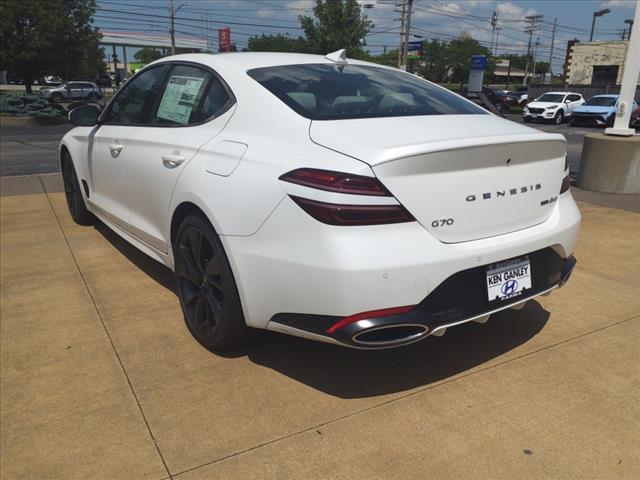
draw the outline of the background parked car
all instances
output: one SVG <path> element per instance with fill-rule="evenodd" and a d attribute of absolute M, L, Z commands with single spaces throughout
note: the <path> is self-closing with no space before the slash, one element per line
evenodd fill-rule
<path fill-rule="evenodd" d="M 571 117 L 576 108 L 585 103 L 584 98 L 579 94 L 571 92 L 547 92 L 525 106 L 523 112 L 523 118 L 526 123 L 538 120 L 551 121 L 557 124 L 561 124 L 565 118 Z"/>
<path fill-rule="evenodd" d="M 487 87 L 483 87 L 483 92 L 488 98 L 495 106 L 497 110 L 501 112 L 510 110 L 510 107 L 518 105 L 518 99 L 512 94 L 504 93 L 503 91 L 499 90 L 492 89 Z"/>
<path fill-rule="evenodd" d="M 521 107 L 525 106 L 528 102 L 528 91 L 529 87 L 527 86 L 521 86 L 516 88 L 515 92 L 514 92 L 518 99 L 519 104 Z"/>
<path fill-rule="evenodd" d="M 53 89 L 41 90 L 40 94 L 47 97 L 56 103 L 63 102 L 69 102 L 82 100 L 86 100 L 93 103 L 103 97 L 103 89 L 95 83 L 82 81 L 70 81 L 72 82 L 67 82 Z"/>
<path fill-rule="evenodd" d="M 112 85 L 112 80 L 110 75 L 105 73 L 106 74 L 101 74 L 97 75 L 95 82 L 95 83 L 101 87 L 106 87 L 110 88 Z"/>
<path fill-rule="evenodd" d="M 45 75 L 44 78 L 44 83 L 48 85 L 59 85 L 63 83 L 63 81 L 60 77 L 49 75 Z"/>
<path fill-rule="evenodd" d="M 640 107 L 637 107 L 632 113 L 631 117 L 630 126 L 631 128 L 635 128 L 636 130 L 640 130 Z"/>
<path fill-rule="evenodd" d="M 618 104 L 618 95 L 596 95 L 590 99 L 581 106 L 575 109 L 571 121 L 571 125 L 612 126 L 615 119 L 615 114 Z M 632 112 L 638 108 L 638 104 L 634 100 L 632 108 Z"/>

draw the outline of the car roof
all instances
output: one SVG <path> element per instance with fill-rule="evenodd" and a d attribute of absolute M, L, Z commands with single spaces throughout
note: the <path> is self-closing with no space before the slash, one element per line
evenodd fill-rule
<path fill-rule="evenodd" d="M 201 53 L 176 55 L 162 58 L 152 63 L 158 63 L 166 61 L 190 61 L 212 66 L 219 66 L 224 65 L 228 67 L 234 67 L 245 70 L 255 68 L 299 64 L 323 63 L 332 64 L 336 63 L 321 55 L 295 53 L 273 52 L 229 52 L 231 53 L 211 54 L 203 54 Z M 346 59 L 349 64 L 357 64 L 368 63 L 352 59 Z"/>
<path fill-rule="evenodd" d="M 602 94 L 600 95 L 595 95 L 590 98 L 594 98 L 599 97 L 612 98 L 618 98 L 619 95 L 613 94 Z"/>
<path fill-rule="evenodd" d="M 575 92 L 561 91 L 550 91 L 548 92 L 544 92 L 543 95 L 546 94 L 550 94 L 565 95 L 572 94 L 581 95 Z"/>

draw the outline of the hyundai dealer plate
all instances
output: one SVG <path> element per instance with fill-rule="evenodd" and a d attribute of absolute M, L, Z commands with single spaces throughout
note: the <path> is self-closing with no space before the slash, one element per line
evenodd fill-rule
<path fill-rule="evenodd" d="M 505 300 L 519 296 L 526 290 L 531 289 L 531 271 L 530 262 L 528 257 L 521 257 L 497 263 L 489 266 L 486 272 L 488 296 L 488 301 L 501 300 Z"/>

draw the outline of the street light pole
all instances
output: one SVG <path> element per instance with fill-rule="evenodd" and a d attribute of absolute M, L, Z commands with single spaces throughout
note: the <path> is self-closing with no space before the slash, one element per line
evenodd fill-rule
<path fill-rule="evenodd" d="M 626 19 L 624 22 L 624 23 L 629 25 L 627 36 L 627 40 L 630 40 L 631 36 L 631 33 L 634 22 L 634 20 L 630 19 Z"/>
<path fill-rule="evenodd" d="M 599 17 L 604 15 L 610 13 L 610 9 L 606 8 L 607 9 L 600 10 L 593 13 L 593 17 L 590 36 L 590 40 L 588 41 L 592 42 L 593 41 L 593 37 L 595 25 L 596 17 Z"/>

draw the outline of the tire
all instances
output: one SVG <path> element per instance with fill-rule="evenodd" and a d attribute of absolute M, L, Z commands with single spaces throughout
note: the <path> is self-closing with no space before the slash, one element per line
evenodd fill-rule
<path fill-rule="evenodd" d="M 524 117 L 524 122 L 527 123 L 531 123 L 532 121 L 532 119 L 528 117 Z"/>
<path fill-rule="evenodd" d="M 559 125 L 563 123 L 564 117 L 563 111 L 558 111 L 554 117 L 554 119 L 553 120 L 556 125 Z"/>
<path fill-rule="evenodd" d="M 496 110 L 500 113 L 504 113 L 505 108 L 504 107 L 501 103 L 496 103 L 495 106 Z"/>
<path fill-rule="evenodd" d="M 206 348 L 213 351 L 228 349 L 242 345 L 249 338 L 251 330 L 247 327 L 244 318 L 240 298 L 231 268 L 219 238 L 208 221 L 200 215 L 192 214 L 185 218 L 178 229 L 174 242 L 175 276 L 178 295 L 187 327 L 195 339 Z"/>
<path fill-rule="evenodd" d="M 613 125 L 615 122 L 616 115 L 614 112 L 609 118 L 606 123 L 606 127 L 609 128 L 613 127 Z"/>
<path fill-rule="evenodd" d="M 62 172 L 65 195 L 70 214 L 75 223 L 82 225 L 91 225 L 94 221 L 94 217 L 87 209 L 78 180 L 73 163 L 69 154 L 65 152 L 63 155 L 62 166 Z"/>
<path fill-rule="evenodd" d="M 51 100 L 56 103 L 61 103 L 63 99 L 62 95 L 59 93 L 53 93 L 51 97 Z"/>

